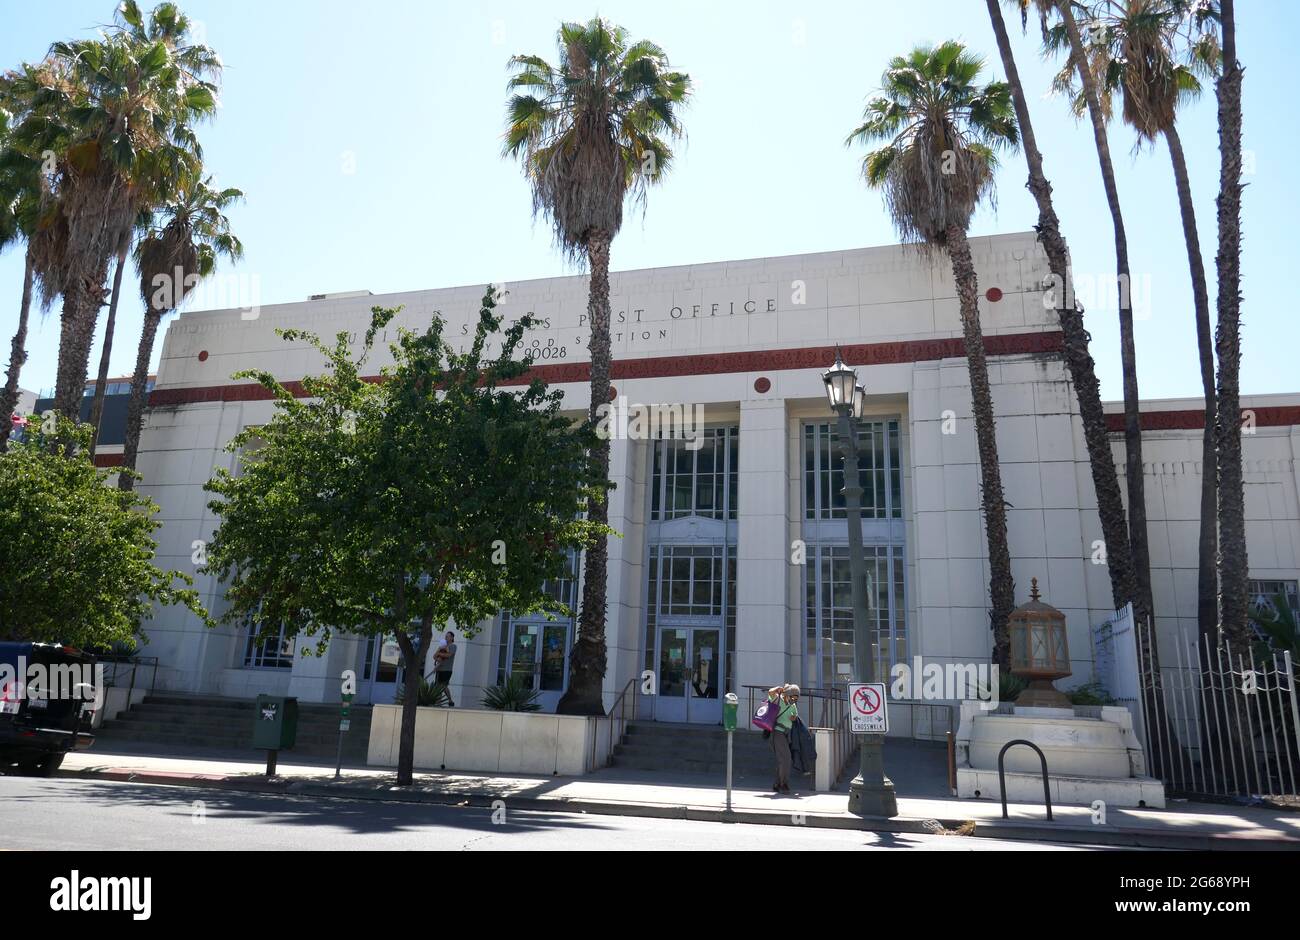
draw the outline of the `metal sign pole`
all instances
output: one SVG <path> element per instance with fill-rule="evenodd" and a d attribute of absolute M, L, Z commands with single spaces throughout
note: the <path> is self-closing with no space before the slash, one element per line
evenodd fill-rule
<path fill-rule="evenodd" d="M 726 795 L 726 813 L 730 814 L 732 810 L 733 763 L 733 745 L 734 731 L 727 730 L 727 772 Z"/>
<path fill-rule="evenodd" d="M 345 733 L 350 729 L 350 705 L 352 697 L 352 693 L 343 693 L 340 717 L 338 748 L 337 752 L 335 780 L 341 780 L 342 747 Z"/>

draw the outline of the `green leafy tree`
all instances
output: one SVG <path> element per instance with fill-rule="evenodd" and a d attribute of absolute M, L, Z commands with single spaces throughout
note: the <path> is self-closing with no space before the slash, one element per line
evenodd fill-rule
<path fill-rule="evenodd" d="M 376 308 L 360 353 L 354 358 L 345 332 L 329 347 L 313 334 L 286 329 L 284 338 L 310 343 L 328 362 L 327 373 L 303 380 L 306 399 L 299 400 L 267 373 L 246 372 L 274 394 L 277 406 L 271 422 L 239 433 L 229 447 L 241 455 L 238 474 L 221 471 L 208 485 L 220 524 L 208 550 L 208 570 L 226 581 L 227 621 L 251 623 L 262 635 L 277 632 L 316 637 L 322 647 L 336 631 L 373 637 L 396 636 L 405 667 L 398 783 L 411 784 L 419 682 L 433 633 L 454 622 L 467 638 L 500 610 L 568 612 L 543 591 L 544 582 L 565 572 L 568 552 L 607 534 L 607 527 L 578 517 L 587 504 L 608 486 L 592 454 L 596 435 L 590 423 L 577 425 L 560 413 L 562 394 L 535 380 L 527 383 L 520 343 L 533 318 L 523 317 L 504 332 L 498 356 L 484 359 L 487 342 L 501 330 L 496 291 L 488 288 L 469 351 L 457 354 L 444 338 L 444 322 L 436 314 L 423 334 L 402 329 L 391 347 L 395 362 L 374 384 L 359 377 L 377 335 L 398 311 Z"/>
<path fill-rule="evenodd" d="M 204 624 L 210 623 L 187 574 L 161 571 L 152 563 L 157 546 L 151 534 L 162 524 L 153 517 L 158 507 L 149 499 L 105 485 L 110 471 L 97 469 L 85 455 L 91 431 L 87 426 L 77 428 L 60 417 L 58 425 L 44 428 L 34 421 L 24 442 L 15 442 L 0 459 L 0 607 L 0 639 L 64 643 L 97 648 L 131 641 L 157 604 L 187 606 Z M 74 441 L 76 453 L 53 450 L 47 438 Z"/>
<path fill-rule="evenodd" d="M 882 95 L 867 101 L 863 123 L 851 133 L 846 144 L 884 142 L 864 158 L 862 174 L 870 187 L 882 189 L 887 210 L 904 239 L 948 254 L 955 279 L 969 375 L 981 474 L 982 501 L 990 566 L 991 624 L 995 661 L 1005 669 L 1009 664 L 1008 617 L 1015 605 L 1006 520 L 1006 507 L 998 459 L 992 399 L 978 307 L 978 281 L 967 237 L 970 221 L 978 204 L 993 197 L 997 151 L 1018 146 L 1019 138 L 1009 85 L 999 82 L 978 84 L 984 61 L 953 40 L 934 47 L 921 47 L 891 60 L 882 80 Z"/>
<path fill-rule="evenodd" d="M 690 77 L 671 69 L 665 51 L 650 41 L 629 42 L 628 32 L 597 17 L 586 23 L 563 23 L 558 33 L 559 66 L 553 66 L 537 55 L 514 55 L 509 64 L 515 71 L 507 86 L 517 92 L 509 100 L 504 153 L 519 160 L 533 191 L 533 209 L 552 223 L 557 241 L 569 257 L 586 260 L 591 271 L 588 308 L 591 397 L 588 417 L 594 426 L 609 399 L 611 369 L 609 271 L 611 242 L 622 225 L 624 200 L 629 196 L 643 204 L 649 187 L 660 181 L 674 158 L 669 143 L 683 135 L 677 112 L 690 95 Z M 602 685 L 606 669 L 607 543 L 599 540 L 584 555 L 583 593 L 576 640 L 570 659 L 570 683 L 557 708 L 561 713 L 603 715 Z M 588 519 L 602 525 L 608 522 L 608 507 L 602 495 L 588 507 Z M 595 442 L 595 458 L 607 478 L 610 444 L 603 436 Z"/>

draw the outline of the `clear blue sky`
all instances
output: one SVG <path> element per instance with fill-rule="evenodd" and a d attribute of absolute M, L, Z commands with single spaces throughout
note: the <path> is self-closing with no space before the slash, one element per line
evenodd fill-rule
<path fill-rule="evenodd" d="M 917 0 L 911 3 L 727 2 L 484 3 L 182 0 L 226 63 L 222 111 L 201 133 L 210 167 L 222 184 L 241 187 L 249 198 L 231 214 L 247 253 L 236 273 L 259 277 L 262 303 L 302 300 L 312 293 L 368 289 L 376 293 L 572 274 L 553 247 L 548 229 L 531 221 L 529 192 L 516 166 L 500 159 L 507 56 L 522 51 L 554 59 L 557 22 L 600 13 L 659 45 L 697 81 L 697 96 L 684 116 L 690 138 L 644 216 L 630 216 L 614 245 L 613 266 L 624 269 L 852 248 L 897 242 L 877 194 L 865 190 L 858 175 L 859 155 L 841 146 L 889 58 L 919 43 L 958 38 L 987 56 L 990 75 L 1003 76 L 984 3 L 973 0 Z M 1238 4 L 1240 53 L 1245 66 L 1246 145 L 1256 166 L 1245 199 L 1243 392 L 1300 391 L 1295 362 L 1300 334 L 1282 273 L 1296 268 L 1287 220 L 1300 204 L 1300 183 L 1294 170 L 1295 122 L 1284 118 L 1293 104 L 1276 37 L 1300 32 L 1300 6 L 1288 0 L 1252 0 Z M 1149 310 L 1136 327 L 1139 376 L 1144 399 L 1201 394 L 1187 266 L 1168 156 L 1163 144 L 1133 156 L 1133 135 L 1116 125 L 1111 133 L 1139 300 L 1149 296 Z M 1078 278 L 1114 276 L 1112 235 L 1089 129 L 1047 92 L 1053 67 L 1039 58 L 1036 26 L 1023 38 L 1015 14 L 1006 14 Z M 112 18 L 111 0 L 0 0 L 0 68 L 40 58 L 52 40 L 84 35 Z M 1181 119 L 1214 303 L 1218 151 L 1212 88 Z M 972 234 L 1028 230 L 1036 220 L 1022 157 L 1014 156 L 1000 170 L 998 210 L 980 212 Z M 1121 396 L 1117 327 L 1112 302 L 1092 301 L 1087 319 L 1106 399 Z M 57 307 L 42 323 L 35 315 L 22 385 L 30 390 L 54 385 L 58 331 Z M 6 352 L 16 321 L 22 274 L 21 253 L 0 255 L 0 347 Z M 125 295 L 112 362 L 114 375 L 132 370 L 142 313 L 133 291 Z"/>

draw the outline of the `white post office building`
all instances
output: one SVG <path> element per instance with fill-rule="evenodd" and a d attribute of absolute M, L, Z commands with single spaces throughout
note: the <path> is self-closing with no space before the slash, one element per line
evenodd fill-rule
<path fill-rule="evenodd" d="M 703 440 L 614 440 L 610 522 L 623 536 L 609 542 L 606 704 L 647 668 L 655 673 L 658 693 L 641 701 L 658 720 L 718 723 L 723 693 L 788 681 L 819 688 L 844 679 L 854 650 L 847 545 L 836 437 L 820 376 L 839 345 L 870 396 L 861 442 L 865 543 L 881 667 L 920 655 L 926 663 L 985 663 L 989 661 L 988 572 L 970 394 L 951 268 L 910 248 L 888 247 L 613 273 L 613 385 L 626 404 L 702 406 Z M 1044 599 L 1067 614 L 1074 674 L 1064 688 L 1092 678 L 1091 626 L 1111 615 L 1108 572 L 1092 559 L 1101 531 L 1076 401 L 1061 357 L 1059 325 L 1042 300 L 1048 265 L 1032 233 L 973 239 L 1018 602 L 1036 577 Z M 230 378 L 239 369 L 265 368 L 287 383 L 322 370 L 315 351 L 279 339 L 277 327 L 364 334 L 371 305 L 405 306 L 397 323 L 419 329 L 439 310 L 455 335 L 472 333 L 484 286 L 469 286 L 387 295 L 328 295 L 300 303 L 181 314 L 168 328 L 138 464 L 145 492 L 161 505 L 159 565 L 194 572 L 194 542 L 210 539 L 217 525 L 202 484 L 235 459 L 225 446 L 242 427 L 268 422 L 274 409 L 261 387 Z M 362 701 L 391 702 L 398 674 L 396 644 L 339 636 L 323 657 L 302 656 L 292 641 L 257 642 L 235 626 L 206 630 L 186 611 L 163 608 L 146 626 L 161 688 L 242 697 L 264 692 L 337 702 L 339 673 L 355 668 Z M 1196 399 L 1144 404 L 1146 479 L 1154 593 L 1161 636 L 1195 629 L 1201 410 Z M 1254 425 L 1244 444 L 1251 575 L 1258 593 L 1294 597 L 1300 573 L 1300 395 L 1245 398 Z M 565 687 L 574 623 L 503 613 L 460 644 L 453 689 L 458 705 L 477 706 L 481 690 L 515 674 L 534 684 L 551 710 Z M 541 322 L 529 339 L 541 374 L 563 390 L 575 415 L 587 411 L 587 278 L 574 276 L 510 283 L 505 314 L 532 312 Z M 195 583 L 214 616 L 226 610 L 220 583 L 200 575 Z M 550 587 L 577 607 L 579 565 L 573 577 Z M 1115 458 L 1122 474 L 1122 438 L 1115 433 Z M 1119 355 L 1094 345 L 1094 358 Z"/>

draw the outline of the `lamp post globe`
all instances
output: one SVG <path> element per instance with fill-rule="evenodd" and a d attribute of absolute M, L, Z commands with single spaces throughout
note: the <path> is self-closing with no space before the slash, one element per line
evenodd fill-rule
<path fill-rule="evenodd" d="M 837 347 L 836 359 L 832 367 L 824 372 L 822 378 L 825 385 L 828 399 L 832 410 L 838 414 L 842 408 L 853 405 L 854 390 L 857 385 L 857 376 L 855 371 L 844 364 L 840 353 Z"/>

